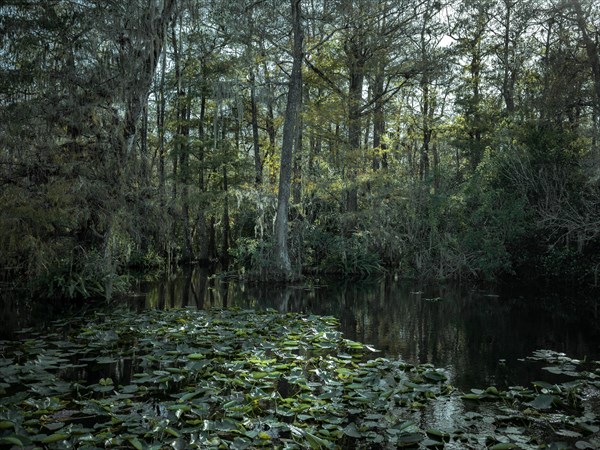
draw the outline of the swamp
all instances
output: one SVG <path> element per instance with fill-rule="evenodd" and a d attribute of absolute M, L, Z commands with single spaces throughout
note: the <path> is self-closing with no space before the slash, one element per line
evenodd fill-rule
<path fill-rule="evenodd" d="M 600 3 L 592 0 L 3 0 L 0 4 L 0 449 L 194 448 L 239 449 L 598 449 L 600 438 Z"/>
<path fill-rule="evenodd" d="M 594 449 L 600 444 L 600 331 L 596 301 L 580 302 L 580 310 L 574 311 L 572 301 L 561 296 L 539 298 L 475 291 L 465 292 L 455 286 L 423 287 L 423 291 L 411 290 L 411 284 L 387 277 L 350 283 L 332 280 L 320 286 L 280 286 L 248 285 L 199 270 L 167 281 L 144 283 L 138 294 L 108 307 L 103 302 L 68 312 L 47 311 L 44 329 L 17 324 L 18 330 L 4 330 L 0 371 L 2 443 L 18 447 L 67 448 L 391 448 Z M 2 311 L 3 324 L 19 314 L 11 308 Z M 34 310 L 20 315 L 33 322 Z"/>

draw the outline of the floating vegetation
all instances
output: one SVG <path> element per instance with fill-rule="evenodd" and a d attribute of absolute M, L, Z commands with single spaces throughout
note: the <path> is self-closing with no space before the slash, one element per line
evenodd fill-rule
<path fill-rule="evenodd" d="M 598 419 L 592 411 L 583 407 L 583 388 L 598 388 L 598 364 L 593 372 L 579 372 L 577 380 L 557 385 L 537 381 L 530 389 L 516 387 L 502 392 L 493 387 L 463 394 L 463 400 L 497 402 L 496 417 L 468 411 L 459 429 L 445 430 L 423 427 L 414 417 L 434 399 L 458 396 L 442 371 L 429 365 L 413 365 L 376 356 L 372 347 L 343 338 L 333 317 L 235 310 L 201 311 L 182 309 L 166 311 L 149 310 L 140 313 L 120 310 L 109 313 L 98 312 L 77 322 L 59 321 L 45 334 L 27 330 L 19 341 L 0 341 L 0 443 L 6 447 L 67 448 L 131 448 L 138 449 L 183 448 L 436 448 L 537 448 L 545 442 L 560 442 L 583 449 L 598 447 Z M 557 362 L 571 373 L 578 364 L 562 359 Z M 556 433 L 547 437 L 545 423 L 551 423 Z"/>

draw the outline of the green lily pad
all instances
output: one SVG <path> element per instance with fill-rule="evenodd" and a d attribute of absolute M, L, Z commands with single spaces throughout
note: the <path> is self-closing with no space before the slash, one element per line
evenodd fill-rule
<path fill-rule="evenodd" d="M 358 439 L 362 437 L 363 437 L 363 435 L 357 428 L 355 423 L 350 423 L 343 429 L 343 433 L 348 436 Z"/>
<path fill-rule="evenodd" d="M 57 433 L 47 436 L 42 439 L 41 440 L 42 443 L 47 444 L 53 443 L 61 441 L 68 439 L 71 435 L 72 434 L 60 433 Z"/>
<path fill-rule="evenodd" d="M 552 405 L 555 399 L 554 395 L 546 394 L 540 394 L 532 401 L 526 404 L 532 407 L 539 410 L 549 409 Z"/>
<path fill-rule="evenodd" d="M 454 393 L 443 372 L 430 365 L 412 365 L 394 358 L 372 358 L 370 347 L 346 339 L 335 329 L 337 322 L 316 316 L 272 312 L 175 310 L 142 312 L 112 311 L 68 328 L 72 331 L 39 335 L 29 343 L 18 342 L 3 344 L 4 359 L 11 364 L 0 363 L 0 375 L 10 396 L 0 397 L 4 412 L 0 419 L 0 444 L 14 446 L 40 444 L 43 439 L 48 447 L 121 447 L 159 449 L 166 444 L 180 449 L 196 445 L 201 448 L 233 447 L 238 448 L 334 448 L 352 445 L 357 448 L 443 448 L 444 442 L 466 448 L 515 445 L 530 449 L 534 443 L 529 426 L 544 417 L 544 410 L 554 408 L 553 413 L 568 407 L 590 380 L 555 385 L 541 381 L 529 388 L 513 387 L 506 391 L 493 387 L 468 391 L 462 398 L 488 401 L 485 415 L 470 411 L 454 418 L 456 430 L 423 429 L 419 426 L 433 400 L 442 408 L 445 402 L 460 402 L 461 393 Z M 561 437 L 594 444 L 592 437 L 582 439 L 597 432 L 595 416 L 578 417 L 557 415 L 555 427 Z M 567 361 L 564 356 L 551 355 L 560 365 L 584 366 Z M 119 365 L 106 365 L 108 361 L 119 360 Z M 85 371 L 76 367 L 85 361 Z M 55 434 L 40 435 L 40 429 Z M 480 412 L 477 404 L 468 406 Z"/>
<path fill-rule="evenodd" d="M 24 447 L 24 443 L 18 438 L 14 436 L 6 436 L 4 437 L 0 437 L 0 443 L 3 444 L 11 445 L 15 445 L 19 447 Z"/>
<path fill-rule="evenodd" d="M 13 422 L 9 421 L 0 421 L 0 430 L 4 430 L 12 428 L 14 429 L 15 426 Z"/>

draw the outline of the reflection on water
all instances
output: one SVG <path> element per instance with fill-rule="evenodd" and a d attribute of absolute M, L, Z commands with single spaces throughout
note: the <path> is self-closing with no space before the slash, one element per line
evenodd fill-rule
<path fill-rule="evenodd" d="M 362 282 L 329 282 L 314 286 L 272 286 L 227 281 L 200 269 L 175 279 L 140 288 L 140 293 L 128 301 L 132 309 L 163 309 L 187 307 L 202 309 L 233 307 L 248 309 L 275 309 L 282 312 L 299 312 L 336 316 L 339 320 L 341 329 L 348 338 L 370 344 L 381 350 L 384 356 L 401 358 L 412 363 L 428 363 L 445 368 L 451 382 L 462 391 L 494 385 L 500 388 L 513 385 L 528 385 L 532 380 L 542 379 L 553 383 L 552 374 L 541 372 L 540 365 L 518 361 L 538 349 L 550 349 L 563 352 L 572 357 L 600 360 L 600 325 L 597 299 L 529 296 L 512 293 L 499 295 L 452 286 L 422 287 L 388 277 Z M 86 308 L 17 301 L 17 292 L 11 297 L 0 296 L 0 339 L 21 339 L 14 333 L 18 329 L 32 325 L 39 327 L 58 317 L 81 316 Z M 413 411 L 410 419 L 423 429 L 431 428 L 443 430 L 464 429 L 466 415 L 475 413 L 490 417 L 497 416 L 496 404 L 476 404 L 462 400 L 457 393 L 433 399 L 424 408 Z M 131 371 L 132 358 L 118 358 L 114 363 L 91 365 L 78 374 L 79 378 L 95 384 L 102 378 L 129 379 Z M 597 391 L 584 393 L 586 410 L 592 412 L 598 409 Z M 104 304 L 89 304 L 89 310 L 107 308 Z M 478 424 L 484 432 L 491 423 Z"/>
<path fill-rule="evenodd" d="M 374 345 L 389 357 L 399 357 L 412 363 L 430 363 L 447 369 L 452 383 L 461 389 L 494 385 L 501 387 L 518 384 L 524 385 L 537 376 L 537 368 L 517 362 L 539 348 L 564 352 L 572 357 L 600 359 L 600 328 L 598 324 L 598 302 L 580 300 L 576 302 L 556 297 L 542 298 L 501 296 L 449 286 L 423 288 L 389 278 L 359 282 L 329 282 L 324 286 L 278 287 L 224 281 L 204 270 L 198 270 L 182 277 L 153 286 L 136 302 L 139 308 L 195 307 L 202 309 L 232 307 L 265 309 L 271 308 L 284 312 L 291 311 L 335 316 L 339 319 L 341 328 L 347 338 Z"/>

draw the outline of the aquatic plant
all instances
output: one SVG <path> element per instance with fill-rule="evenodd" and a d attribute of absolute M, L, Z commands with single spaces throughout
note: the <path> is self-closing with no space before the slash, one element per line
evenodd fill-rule
<path fill-rule="evenodd" d="M 457 395 L 443 371 L 428 365 L 412 365 L 399 360 L 376 357 L 373 347 L 343 338 L 335 318 L 310 315 L 232 310 L 199 311 L 188 309 L 134 312 L 123 309 L 54 322 L 46 332 L 23 330 L 19 341 L 0 341 L 0 444 L 17 447 L 70 448 L 228 448 L 481 448 L 482 443 L 497 450 L 509 448 L 537 448 L 543 442 L 536 430 L 551 416 L 561 424 L 558 435 L 576 441 L 579 449 L 597 445 L 598 419 L 593 413 L 581 408 L 581 387 L 599 385 L 593 372 L 579 373 L 581 380 L 569 386 L 536 384 L 533 389 L 513 388 L 503 393 L 494 388 L 464 394 L 465 400 L 498 400 L 503 415 L 493 418 L 469 412 L 460 430 L 423 429 L 414 415 L 434 399 Z"/>

